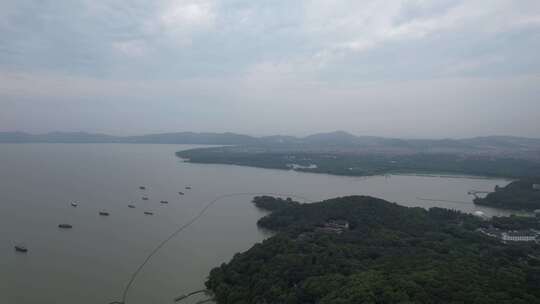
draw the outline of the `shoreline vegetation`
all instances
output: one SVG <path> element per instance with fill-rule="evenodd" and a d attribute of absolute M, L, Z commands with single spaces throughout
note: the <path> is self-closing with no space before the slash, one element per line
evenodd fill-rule
<path fill-rule="evenodd" d="M 205 285 L 213 293 L 218 304 L 289 303 L 351 304 L 356 303 L 538 303 L 540 299 L 540 247 L 536 242 L 507 244 L 479 232 L 482 229 L 498 228 L 503 229 L 540 228 L 538 220 L 515 221 L 515 217 L 503 217 L 486 220 L 456 211 L 439 208 L 426 209 L 406 207 L 368 196 L 350 196 L 331 199 L 316 203 L 301 204 L 292 200 L 263 196 L 254 198 L 253 202 L 257 207 L 272 212 L 258 221 L 258 226 L 276 232 L 273 236 L 241 253 L 235 254 L 231 261 L 213 269 Z"/>
<path fill-rule="evenodd" d="M 540 209 L 540 178 L 526 178 L 512 182 L 504 187 L 496 187 L 493 192 L 489 193 L 483 198 L 478 197 L 473 200 L 475 204 L 498 208 L 514 210 L 521 210 L 534 211 Z"/>
<path fill-rule="evenodd" d="M 273 152 L 249 150 L 244 150 L 240 147 L 213 147 L 192 149 L 176 152 L 177 156 L 187 162 L 203 164 L 216 164 L 235 165 L 270 169 L 291 170 L 300 172 L 328 174 L 342 176 L 354 176 L 358 177 L 394 174 L 437 175 L 466 176 L 513 179 L 538 176 L 540 169 L 540 163 L 521 159 L 484 157 L 467 157 L 451 154 L 433 154 L 429 153 L 394 155 L 382 154 L 345 154 L 333 152 Z"/>

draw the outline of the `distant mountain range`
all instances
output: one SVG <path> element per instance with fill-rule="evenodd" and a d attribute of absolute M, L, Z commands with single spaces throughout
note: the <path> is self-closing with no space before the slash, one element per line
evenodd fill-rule
<path fill-rule="evenodd" d="M 208 144 L 225 145 L 248 144 L 257 142 L 258 138 L 232 133 L 199 133 L 189 132 L 167 133 L 133 136 L 115 136 L 82 132 L 54 132 L 42 134 L 32 134 L 21 132 L 0 132 L 0 143 L 121 143 L 176 144 Z"/>
<path fill-rule="evenodd" d="M 21 132 L 0 132 L 0 143 L 129 143 L 152 144 L 195 144 L 218 145 L 234 145 L 274 151 L 326 151 L 348 153 L 378 152 L 387 153 L 416 153 L 420 152 L 439 153 L 493 154 L 499 156 L 521 156 L 527 158 L 540 159 L 540 139 L 505 136 L 492 136 L 461 139 L 404 139 L 369 136 L 358 136 L 341 131 L 326 133 L 320 133 L 304 137 L 284 136 L 279 135 L 273 136 L 256 137 L 232 133 L 200 133 L 188 132 L 168 133 L 133 136 L 114 136 L 103 134 L 96 134 L 81 132 L 55 132 L 43 134 L 32 134 Z"/>

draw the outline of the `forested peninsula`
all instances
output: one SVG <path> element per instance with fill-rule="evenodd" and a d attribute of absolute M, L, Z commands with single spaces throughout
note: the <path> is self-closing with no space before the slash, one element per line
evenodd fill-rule
<path fill-rule="evenodd" d="M 436 208 L 426 209 L 405 207 L 376 198 L 364 196 L 348 196 L 310 204 L 300 204 L 291 200 L 260 197 L 253 199 L 256 206 L 273 211 L 258 222 L 258 226 L 275 231 L 275 235 L 242 253 L 236 254 L 231 261 L 212 270 L 206 284 L 219 304 L 296 303 L 344 304 L 373 303 L 540 303 L 540 248 L 535 242 L 506 244 L 479 232 L 483 228 L 509 224 L 507 219 L 483 220 L 474 216 L 446 209 Z"/>
<path fill-rule="evenodd" d="M 503 178 L 514 178 L 533 177 L 538 175 L 540 171 L 540 162 L 514 158 L 483 156 L 465 156 L 449 153 L 430 153 L 398 154 L 378 153 L 372 152 L 359 154 L 330 151 L 301 151 L 289 150 L 277 151 L 272 148 L 252 147 L 213 147 L 187 150 L 176 152 L 177 156 L 189 162 L 207 164 L 223 164 L 275 169 L 348 176 L 368 176 L 390 174 L 444 174 L 481 176 Z"/>
<path fill-rule="evenodd" d="M 485 198 L 476 198 L 474 201 L 475 204 L 484 205 L 497 208 L 532 211 L 540 209 L 540 178 L 526 178 L 520 180 L 514 181 L 504 187 L 496 187 L 494 192 L 489 193 Z"/>

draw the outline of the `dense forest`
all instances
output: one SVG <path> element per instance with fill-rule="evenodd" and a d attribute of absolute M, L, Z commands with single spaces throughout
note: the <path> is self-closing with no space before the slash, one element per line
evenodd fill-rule
<path fill-rule="evenodd" d="M 512 182 L 505 187 L 501 188 L 496 188 L 494 192 L 490 193 L 484 198 L 478 198 L 474 200 L 475 204 L 483 205 L 500 208 L 520 210 L 533 210 L 540 209 L 540 190 L 532 188 L 534 184 L 540 184 L 540 178 L 529 178 Z"/>
<path fill-rule="evenodd" d="M 354 304 L 359 303 L 540 303 L 540 250 L 536 244 L 517 244 L 507 245 L 476 232 L 477 228 L 490 225 L 490 222 L 455 211 L 438 208 L 425 209 L 405 207 L 379 199 L 365 196 L 350 196 L 309 204 L 290 203 L 286 200 L 277 200 L 271 205 L 266 197 L 264 205 L 254 202 L 261 207 L 270 206 L 273 212 L 259 221 L 259 226 L 277 231 L 274 236 L 235 256 L 230 262 L 213 269 L 206 284 L 219 304 L 286 303 Z M 343 233 L 331 233 L 320 228 L 335 220 L 346 221 L 350 224 Z"/>
<path fill-rule="evenodd" d="M 288 170 L 293 169 L 299 171 L 351 176 L 366 176 L 396 173 L 458 174 L 484 176 L 516 178 L 537 176 L 540 171 L 540 163 L 521 159 L 472 156 L 466 157 L 455 154 L 418 153 L 414 154 L 392 155 L 381 153 L 357 154 L 351 154 L 335 152 L 296 152 L 292 151 L 274 152 L 266 152 L 266 150 L 248 149 L 244 150 L 240 147 L 220 147 L 218 148 L 201 148 L 177 152 L 177 156 L 195 163 L 227 164 Z"/>
<path fill-rule="evenodd" d="M 520 216 L 512 215 L 508 217 L 493 217 L 489 223 L 495 228 L 505 230 L 526 230 L 531 229 L 540 230 L 540 219 L 536 217 Z"/>
<path fill-rule="evenodd" d="M 299 205 L 299 203 L 293 200 L 289 197 L 285 199 L 277 197 L 267 196 L 257 196 L 253 198 L 253 203 L 259 208 L 268 211 L 276 211 L 288 207 Z"/>

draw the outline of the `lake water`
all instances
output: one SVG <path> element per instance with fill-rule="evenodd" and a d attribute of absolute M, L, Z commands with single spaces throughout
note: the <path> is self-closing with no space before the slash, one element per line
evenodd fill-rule
<path fill-rule="evenodd" d="M 174 155 L 175 151 L 196 147 L 185 145 L 79 144 L 0 144 L 0 303 L 70 303 L 87 304 L 106 303 L 121 299 L 122 291 L 130 276 L 153 248 L 178 227 L 190 221 L 213 199 L 223 194 L 244 192 L 285 193 L 297 195 L 313 201 L 351 194 L 372 195 L 408 206 L 445 207 L 470 212 L 480 210 L 490 215 L 508 214 L 504 211 L 473 206 L 468 190 L 490 191 L 497 185 L 506 186 L 507 180 L 403 175 L 356 178 L 221 165 L 204 165 L 184 163 Z M 174 297 L 201 288 L 210 269 L 230 259 L 235 252 L 244 251 L 267 236 L 256 227 L 256 222 L 263 214 L 250 203 L 251 195 L 222 198 L 211 206 L 204 215 L 164 246 L 145 267 L 132 285 L 127 297 L 128 304 L 171 303 Z M 12 247 L 21 241 L 30 249 L 27 254 L 16 253 Z M 73 224 L 72 230 L 61 230 L 56 226 L 61 223 Z M 102 208 L 110 211 L 109 218 L 97 215 Z M 180 303 L 193 303 L 205 297 L 199 297 Z M 80 202 L 77 208 L 69 206 L 74 199 Z M 143 211 L 154 211 L 154 216 L 143 215 Z M 149 187 L 146 191 L 138 190 L 140 184 Z M 148 195 L 149 201 L 140 200 L 143 195 Z M 127 208 L 132 201 L 138 208 Z M 170 204 L 160 204 L 160 200 L 168 200 Z M 192 186 L 192 190 L 184 190 L 187 185 Z"/>

